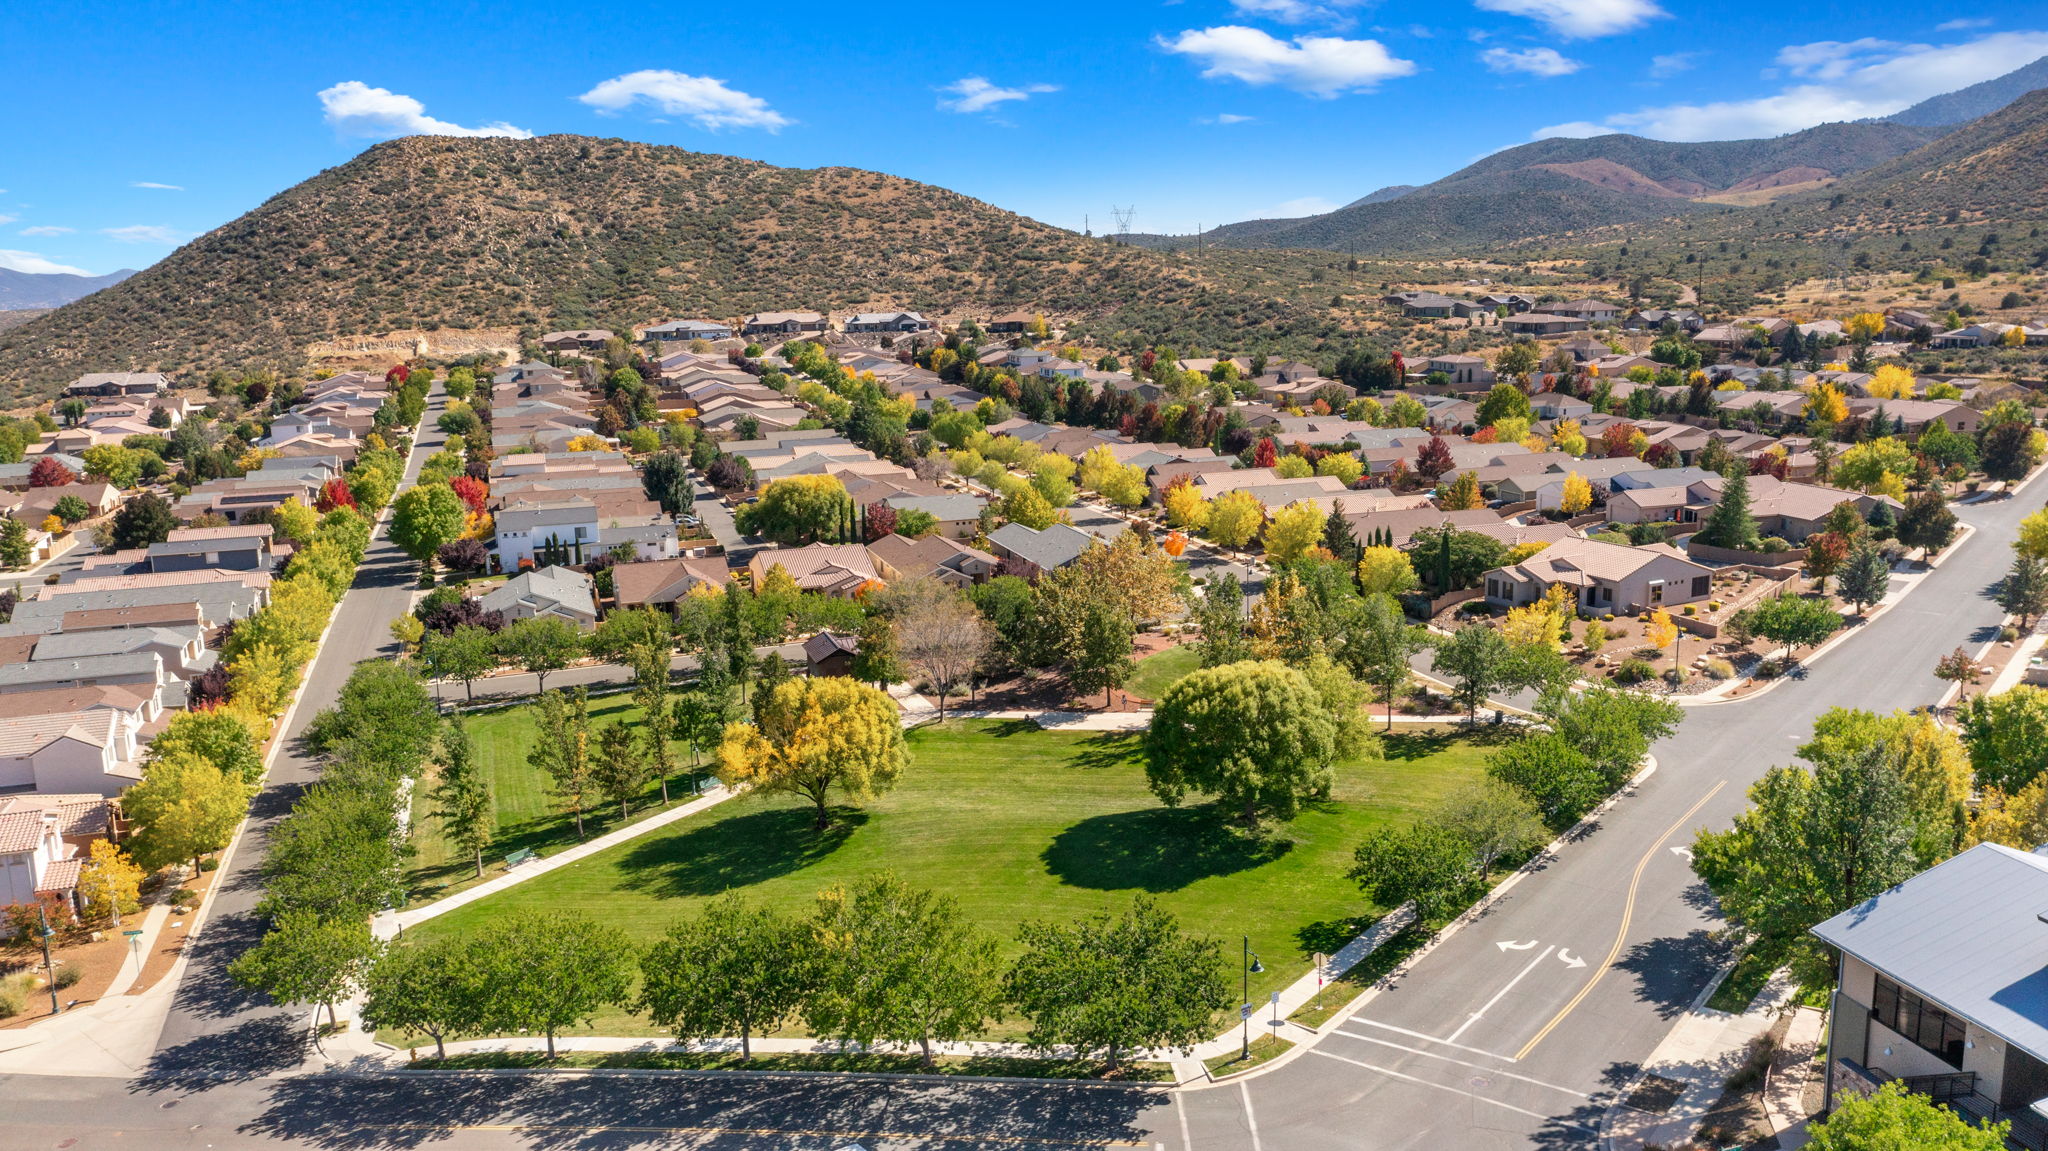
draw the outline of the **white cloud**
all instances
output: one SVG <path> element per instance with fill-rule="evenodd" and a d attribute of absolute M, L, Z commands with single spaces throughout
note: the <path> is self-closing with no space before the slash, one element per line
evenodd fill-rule
<path fill-rule="evenodd" d="M 1777 63 L 1802 81 L 1756 99 L 1652 107 L 1609 116 L 1599 123 L 1580 121 L 1543 128 L 1533 136 L 1582 136 L 1623 130 L 1665 140 L 1690 141 L 1771 137 L 1825 123 L 1884 116 L 1934 96 L 2003 75 L 2048 53 L 2048 32 L 2008 32 L 1989 35 L 1964 44 L 1943 46 L 1864 40 L 1789 46 L 1778 54 Z"/>
<path fill-rule="evenodd" d="M 130 186 L 141 189 L 181 191 L 185 190 L 182 186 L 148 181 L 135 181 Z"/>
<path fill-rule="evenodd" d="M 1966 30 L 1991 26 L 1994 22 L 1991 18 L 1985 17 L 1978 18 L 1957 18 L 1936 25 L 1936 31 L 1945 32 Z"/>
<path fill-rule="evenodd" d="M 944 93 L 950 93 L 952 98 L 941 98 L 937 105 L 943 110 L 964 114 L 980 113 L 1004 102 L 1027 100 L 1031 95 L 1058 92 L 1059 86 L 1049 84 L 1032 84 L 1019 87 L 1004 87 L 996 85 L 981 76 L 966 76 L 938 90 Z"/>
<path fill-rule="evenodd" d="M 1653 55 L 1651 59 L 1651 72 L 1654 77 L 1663 78 L 1678 74 L 1692 69 L 1701 53 L 1695 52 L 1678 52 L 1669 54 Z"/>
<path fill-rule="evenodd" d="M 1556 77 L 1574 73 L 1583 67 L 1582 62 L 1563 56 L 1553 48 L 1541 47 L 1518 50 L 1496 47 L 1481 53 L 1481 59 L 1489 69 L 1498 73 L 1523 73 L 1543 77 Z"/>
<path fill-rule="evenodd" d="M 159 225 L 132 225 L 100 229 L 100 234 L 117 241 L 126 243 L 175 245 L 181 241 L 181 234 L 173 229 Z"/>
<path fill-rule="evenodd" d="M 423 103 L 414 98 L 367 85 L 359 81 L 344 81 L 318 93 L 326 120 L 341 134 L 373 138 L 392 138 L 410 135 L 531 138 L 534 133 L 501 122 L 470 128 L 426 116 Z"/>
<path fill-rule="evenodd" d="M 1525 17 L 1538 21 L 1560 35 L 1577 38 L 1601 37 L 1631 30 L 1651 20 L 1669 15 L 1652 0 L 1475 0 L 1476 6 L 1484 10 Z"/>
<path fill-rule="evenodd" d="M 70 227 L 47 225 L 40 225 L 27 227 L 20 230 L 20 234 L 26 236 L 56 236 L 74 233 L 75 229 Z"/>
<path fill-rule="evenodd" d="M 1227 25 L 1198 30 L 1185 30 L 1172 40 L 1159 40 L 1162 49 L 1202 61 L 1206 78 L 1231 78 L 1253 85 L 1277 84 L 1310 95 L 1330 99 L 1349 91 L 1369 90 L 1385 79 L 1414 74 L 1416 64 L 1395 57 L 1377 40 L 1328 37 L 1297 37 L 1290 43 L 1250 27 Z"/>
<path fill-rule="evenodd" d="M 754 128 L 774 133 L 795 122 L 774 110 L 765 100 L 729 87 L 722 80 L 667 70 L 639 70 L 604 81 L 577 98 L 583 103 L 606 113 L 616 113 L 642 101 L 666 114 L 684 117 L 708 131 Z"/>
<path fill-rule="evenodd" d="M 1222 113 L 1212 117 L 1198 118 L 1197 123 L 1207 125 L 1232 125 L 1251 122 L 1256 118 L 1249 115 Z"/>
<path fill-rule="evenodd" d="M 34 252 L 0 249 L 0 269 L 33 274 L 65 274 L 89 276 L 93 274 L 81 268 L 54 263 Z"/>
<path fill-rule="evenodd" d="M 3 225 L 14 222 L 20 218 L 16 216 L 4 214 L 0 214 L 0 225 Z"/>

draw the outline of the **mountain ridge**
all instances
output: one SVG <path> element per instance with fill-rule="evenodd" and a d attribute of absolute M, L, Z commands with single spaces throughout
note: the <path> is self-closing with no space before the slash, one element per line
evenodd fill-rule
<path fill-rule="evenodd" d="M 72 273 L 33 273 L 0 267 L 0 310 L 21 310 L 59 307 L 136 275 L 135 269 L 123 269 L 100 276 L 91 276 Z"/>

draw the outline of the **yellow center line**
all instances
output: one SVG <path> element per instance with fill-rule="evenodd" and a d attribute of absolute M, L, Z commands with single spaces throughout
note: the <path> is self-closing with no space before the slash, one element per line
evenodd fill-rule
<path fill-rule="evenodd" d="M 528 1123 L 474 1124 L 401 1123 L 356 1125 L 358 1130 L 413 1131 L 567 1132 L 763 1136 L 816 1136 L 837 1139 L 865 1138 L 875 1140 L 997 1143 L 1019 1145 L 1101 1147 L 1149 1147 L 1145 1141 L 1076 1138 L 1068 1139 L 986 1134 L 891 1132 L 864 1130 L 745 1128 L 710 1126 L 668 1126 Z"/>
<path fill-rule="evenodd" d="M 1636 866 L 1629 885 L 1621 919 L 1613 945 L 1604 960 L 1594 969 L 1586 983 L 1572 999 L 1536 1033 L 1512 1058 L 1517 1062 L 1523 1059 L 1566 1017 L 1581 1003 L 1618 959 L 1627 939 L 1641 877 L 1649 864 L 1670 837 L 1676 833 L 1708 802 L 1726 786 L 1727 780 L 1717 783 L 1687 810 L 1649 846 Z"/>

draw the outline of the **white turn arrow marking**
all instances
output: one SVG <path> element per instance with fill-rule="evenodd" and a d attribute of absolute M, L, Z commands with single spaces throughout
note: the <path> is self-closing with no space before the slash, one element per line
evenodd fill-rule
<path fill-rule="evenodd" d="M 1688 847 L 1678 846 L 1670 848 L 1672 853 L 1681 857 L 1690 862 L 1694 859 L 1694 854 L 1692 849 Z"/>
<path fill-rule="evenodd" d="M 1568 968 L 1582 968 L 1587 965 L 1583 959 L 1571 956 L 1568 949 L 1560 949 L 1557 956 Z"/>
<path fill-rule="evenodd" d="M 1532 940 L 1525 942 L 1498 941 L 1497 946 L 1503 951 L 1524 951 L 1534 948 L 1537 944 L 1538 940 Z"/>
<path fill-rule="evenodd" d="M 1455 1044 L 1460 1036 L 1498 1003 L 1524 978 L 1556 950 L 1554 944 L 1537 955 L 1512 979 L 1498 991 L 1483 1005 L 1469 1016 L 1444 1042 Z M 1504 950 L 1508 949 L 1508 945 L 1502 944 Z M 1533 941 L 1529 946 L 1535 946 Z"/>

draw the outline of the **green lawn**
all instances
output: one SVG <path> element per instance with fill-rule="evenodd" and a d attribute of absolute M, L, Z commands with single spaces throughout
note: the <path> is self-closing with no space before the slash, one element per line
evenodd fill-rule
<path fill-rule="evenodd" d="M 737 888 L 787 911 L 803 911 L 818 890 L 884 869 L 958 899 L 968 916 L 1008 941 L 1022 919 L 1060 919 L 1124 907 L 1135 893 L 1152 892 L 1192 930 L 1220 938 L 1234 967 L 1245 934 L 1266 968 L 1250 988 L 1256 1003 L 1305 972 L 1310 954 L 1333 951 L 1378 913 L 1344 876 L 1352 849 L 1368 828 L 1413 817 L 1451 789 L 1483 774 L 1484 747 L 1447 732 L 1403 732 L 1387 738 L 1388 759 L 1340 766 L 1332 797 L 1259 840 L 1239 835 L 1206 806 L 1166 809 L 1147 790 L 1133 735 L 1045 731 L 1023 721 L 956 721 L 911 732 L 912 765 L 894 790 L 864 809 L 841 808 L 830 831 L 814 834 L 808 807 L 783 797 L 744 796 L 416 927 L 423 938 L 459 934 L 514 909 L 571 909 L 601 917 L 646 941 L 714 895 Z M 597 1020 L 598 1034 L 648 1034 L 646 1023 L 615 1014 Z M 515 727 L 484 752 L 492 757 L 523 756 Z"/>
<path fill-rule="evenodd" d="M 546 856 L 578 843 L 573 819 L 550 800 L 546 776 L 525 761 L 534 739 L 536 710 L 529 705 L 470 714 L 464 721 L 478 760 L 491 772 L 499 822 L 498 839 L 485 858 L 485 879 L 500 873 L 504 856 L 526 847 Z M 435 805 L 427 795 L 434 783 L 431 776 L 421 779 L 413 803 L 414 850 L 407 882 L 415 903 L 431 901 L 477 882 L 472 859 L 456 857 L 431 814 Z M 642 712 L 628 693 L 593 699 L 589 706 L 593 732 L 617 720 L 637 724 Z M 584 816 L 585 832 L 592 837 L 615 829 L 621 821 L 617 807 L 588 809 Z M 684 770 L 669 781 L 669 797 L 678 804 L 692 797 L 688 751 L 679 754 Z M 640 819 L 659 810 L 661 789 L 657 781 L 634 808 L 632 818 Z"/>
<path fill-rule="evenodd" d="M 1182 645 L 1158 652 L 1139 661 L 1136 673 L 1127 686 L 1128 694 L 1156 701 L 1172 684 L 1199 667 L 1199 656 L 1195 645 Z"/>

